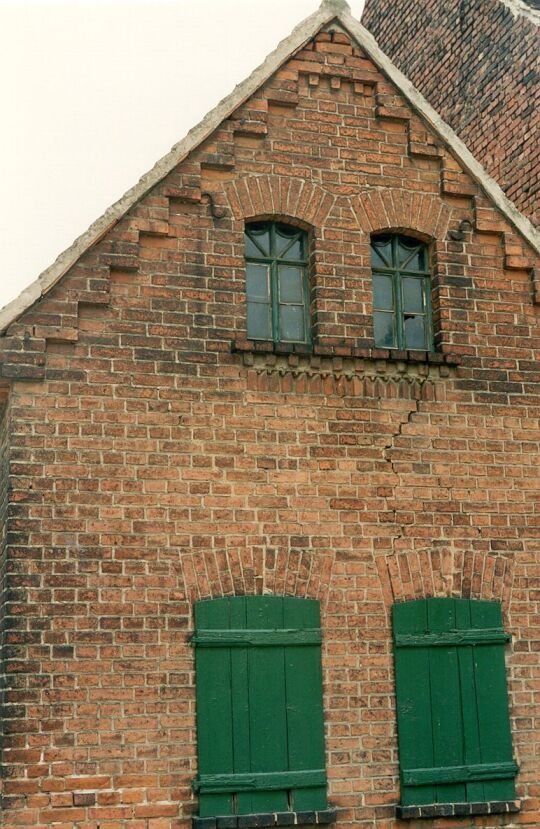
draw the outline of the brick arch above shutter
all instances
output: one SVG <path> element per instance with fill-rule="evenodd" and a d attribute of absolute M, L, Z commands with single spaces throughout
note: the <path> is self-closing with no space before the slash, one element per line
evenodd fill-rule
<path fill-rule="evenodd" d="M 459 597 L 501 601 L 504 613 L 508 612 L 514 574 L 514 558 L 474 552 L 468 552 L 448 550 L 438 551 L 423 550 L 376 557 L 376 561 L 387 609 L 395 602 L 434 597 Z"/>
<path fill-rule="evenodd" d="M 333 551 L 313 553 L 293 548 L 270 548 L 261 546 L 253 549 L 235 549 L 183 553 L 179 559 L 186 597 L 191 603 L 201 599 L 229 596 L 274 594 L 318 599 L 324 607 L 330 587 L 334 562 Z"/>
<path fill-rule="evenodd" d="M 426 242 L 430 239 L 443 240 L 446 236 L 452 212 L 450 207 L 438 196 L 414 193 L 396 188 L 383 189 L 363 192 L 351 198 L 351 206 L 361 228 L 368 234 L 385 230 L 400 232 L 418 232 Z"/>
<path fill-rule="evenodd" d="M 225 192 L 233 215 L 238 219 L 269 218 L 298 221 L 306 227 L 321 226 L 325 221 L 335 202 L 335 196 L 319 186 L 295 177 L 272 175 L 243 177 L 225 185 Z"/>

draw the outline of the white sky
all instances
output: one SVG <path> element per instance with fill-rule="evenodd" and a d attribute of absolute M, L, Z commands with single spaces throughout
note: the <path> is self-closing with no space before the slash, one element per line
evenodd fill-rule
<path fill-rule="evenodd" d="M 225 95 L 251 72 L 302 19 L 315 11 L 321 0 L 85 0 L 54 2 L 47 0 L 0 0 L 0 154 L 2 193 L 0 200 L 0 308 L 14 298 L 99 216 L 130 187 Z M 365 0 L 349 0 L 353 16 L 360 18 Z"/>

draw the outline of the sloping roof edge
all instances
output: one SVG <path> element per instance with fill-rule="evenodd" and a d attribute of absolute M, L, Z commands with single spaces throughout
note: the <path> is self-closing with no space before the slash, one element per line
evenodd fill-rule
<path fill-rule="evenodd" d="M 0 310 L 0 335 L 29 308 L 50 290 L 84 253 L 103 237 L 127 212 L 139 200 L 205 139 L 246 100 L 296 51 L 330 21 L 338 20 L 385 75 L 393 82 L 415 110 L 437 133 L 466 169 L 481 186 L 501 212 L 513 225 L 534 250 L 540 253 L 540 233 L 506 196 L 500 187 L 486 172 L 460 139 L 378 46 L 373 36 L 352 16 L 346 0 L 323 0 L 319 9 L 296 26 L 293 30 L 249 77 L 242 82 L 195 126 L 132 187 L 63 252 L 57 258 L 47 269 L 16 298 Z"/>

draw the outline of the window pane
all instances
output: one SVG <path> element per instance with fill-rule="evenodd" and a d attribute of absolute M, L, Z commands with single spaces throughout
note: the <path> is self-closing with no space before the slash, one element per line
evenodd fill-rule
<path fill-rule="evenodd" d="M 280 341 L 305 342 L 304 310 L 303 306 L 287 306 L 282 305 L 280 308 Z"/>
<path fill-rule="evenodd" d="M 399 237 L 397 245 L 397 257 L 399 266 L 409 270 L 414 270 L 423 271 L 426 269 L 425 254 L 425 246 L 416 240 L 403 237 Z"/>
<path fill-rule="evenodd" d="M 392 278 L 388 276 L 379 274 L 373 274 L 374 308 L 380 310 L 392 310 L 394 306 L 393 295 Z"/>
<path fill-rule="evenodd" d="M 303 247 L 302 238 L 297 238 L 299 239 L 294 240 L 288 249 L 286 249 L 284 253 L 278 252 L 278 255 L 285 259 L 298 261 L 299 260 L 303 260 L 305 257 L 303 251 Z"/>
<path fill-rule="evenodd" d="M 256 300 L 269 301 L 269 267 L 263 265 L 259 265 L 251 263 L 247 263 L 246 270 L 246 289 L 248 300 Z"/>
<path fill-rule="evenodd" d="M 391 236 L 380 236 L 372 238 L 372 264 L 375 268 L 377 266 L 390 267 L 392 266 Z"/>
<path fill-rule="evenodd" d="M 303 295 L 303 269 L 287 266 L 281 266 L 279 269 L 279 298 L 280 302 L 302 303 L 304 298 Z"/>
<path fill-rule="evenodd" d="M 375 344 L 380 347 L 395 347 L 394 332 L 394 315 L 390 313 L 377 311 L 374 314 L 374 332 Z"/>
<path fill-rule="evenodd" d="M 270 306 L 268 303 L 252 302 L 248 301 L 247 308 L 247 334 L 249 338 L 256 339 L 272 339 Z"/>
<path fill-rule="evenodd" d="M 405 312 L 413 312 L 420 313 L 424 311 L 422 284 L 423 280 L 420 278 L 410 278 L 404 277 L 402 280 L 402 294 L 403 308 Z"/>
<path fill-rule="evenodd" d="M 305 234 L 296 228 L 284 225 L 277 225 L 276 230 L 276 245 L 277 255 L 284 258 L 298 260 L 304 258 L 303 241 Z"/>
<path fill-rule="evenodd" d="M 268 223 L 258 223 L 252 224 L 246 227 L 246 232 L 245 236 L 246 244 L 246 256 L 260 257 L 262 255 L 270 256 L 270 227 Z M 258 243 L 255 246 L 254 242 Z"/>
<path fill-rule="evenodd" d="M 425 316 L 405 316 L 404 322 L 405 346 L 408 349 L 418 349 L 422 350 L 426 348 Z"/>

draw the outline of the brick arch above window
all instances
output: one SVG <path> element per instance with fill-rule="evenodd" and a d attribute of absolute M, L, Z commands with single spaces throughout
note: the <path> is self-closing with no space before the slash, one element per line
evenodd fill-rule
<path fill-rule="evenodd" d="M 266 547 L 262 545 L 251 549 L 246 548 L 183 553 L 180 557 L 181 572 L 186 598 L 192 602 L 202 599 L 236 595 L 253 595 L 274 594 L 318 599 L 323 607 L 328 597 L 334 563 L 333 552 L 313 554 L 305 550 L 282 547 Z"/>
<path fill-rule="evenodd" d="M 386 606 L 388 610 L 395 602 L 434 597 L 458 597 L 501 601 L 504 612 L 508 611 L 514 573 L 514 560 L 508 557 L 469 551 L 455 551 L 448 549 L 442 551 L 434 550 L 412 551 L 377 557 L 376 561 Z"/>
<path fill-rule="evenodd" d="M 360 226 L 366 233 L 372 234 L 385 231 L 398 232 L 408 235 L 416 235 L 424 241 L 443 240 L 446 236 L 451 216 L 451 208 L 436 196 L 408 192 L 397 188 L 388 188 L 383 190 L 367 191 L 351 198 L 351 205 Z"/>
<path fill-rule="evenodd" d="M 271 175 L 245 177 L 228 183 L 225 188 L 230 207 L 235 218 L 247 220 L 260 219 L 279 219 L 293 224 L 297 223 L 305 229 L 320 226 L 324 223 L 335 202 L 335 196 L 316 184 L 294 177 Z"/>

